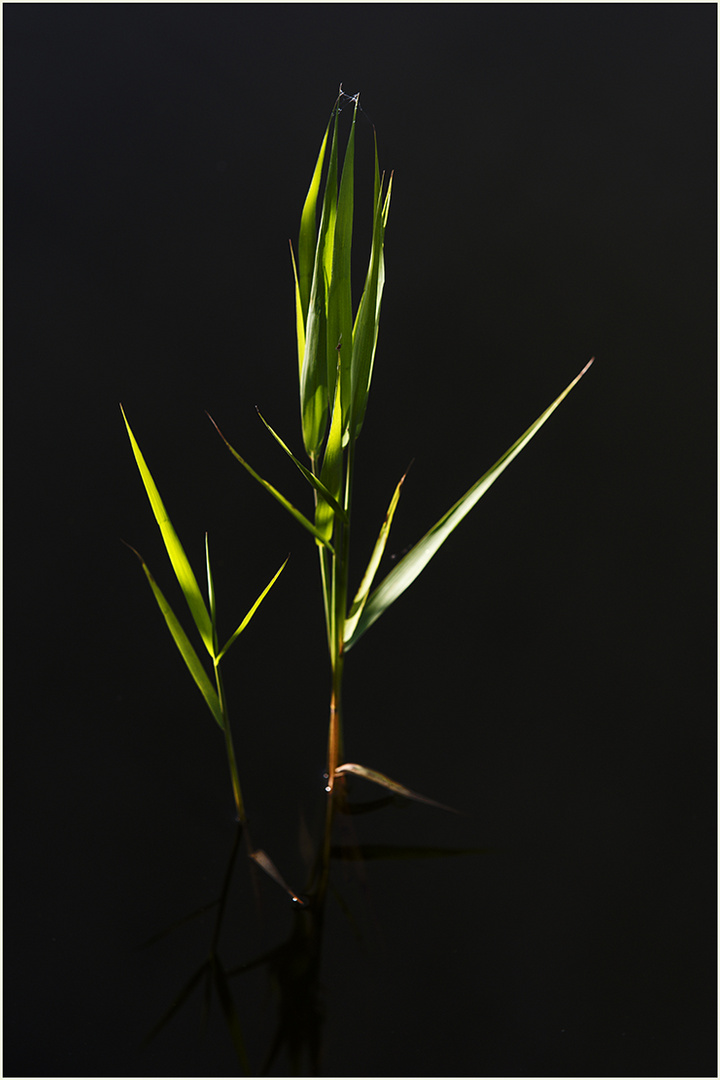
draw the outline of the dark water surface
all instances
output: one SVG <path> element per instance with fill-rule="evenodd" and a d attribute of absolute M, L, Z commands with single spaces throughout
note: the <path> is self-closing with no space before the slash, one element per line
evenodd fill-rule
<path fill-rule="evenodd" d="M 144 948 L 145 940 L 218 897 L 236 832 L 223 741 L 177 655 L 126 540 L 142 552 L 168 598 L 182 608 L 136 472 L 117 405 L 122 401 L 198 575 L 209 531 L 223 630 L 229 634 L 289 551 L 289 567 L 227 662 L 227 687 L 253 844 L 269 853 L 293 890 L 306 887 L 305 846 L 321 829 L 329 681 L 315 547 L 227 454 L 203 414 L 206 408 L 249 461 L 307 511 L 307 490 L 256 418 L 255 404 L 295 450 L 299 445 L 292 277 L 287 254 L 337 84 L 362 92 L 357 165 L 359 207 L 372 163 L 372 119 L 384 168 L 395 169 L 381 335 L 367 420 L 358 447 L 352 572 L 359 581 L 396 482 L 413 459 L 387 552 L 388 569 L 532 422 L 594 354 L 592 371 L 411 588 L 348 656 L 345 691 L 346 755 L 464 813 L 401 801 L 351 820 L 359 844 L 484 849 L 482 854 L 408 861 L 372 858 L 334 871 L 318 982 L 324 1013 L 322 1071 L 329 1076 L 715 1076 L 715 45 L 713 5 L 5 5 L 6 201 L 5 1076 L 240 1076 L 217 996 L 203 1026 L 203 987 L 145 1050 L 141 1042 L 209 953 L 213 910 Z M 277 885 L 260 873 L 256 901 L 246 855 L 239 855 L 218 952 L 229 970 L 289 939 L 298 910 Z M 256 968 L 230 981 L 255 1073 L 274 1039 L 278 989 Z M 358 778 L 349 784 L 354 802 L 380 794 Z M 286 1076 L 291 1063 L 283 1049 L 270 1072 Z M 370 227 L 358 209 L 358 253 Z"/>

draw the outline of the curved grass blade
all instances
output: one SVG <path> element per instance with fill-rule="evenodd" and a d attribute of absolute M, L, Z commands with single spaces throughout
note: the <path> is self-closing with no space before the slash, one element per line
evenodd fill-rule
<path fill-rule="evenodd" d="M 345 651 L 352 647 L 362 635 L 415 580 L 448 537 L 505 469 L 543 425 L 592 364 L 592 358 L 571 383 L 527 430 L 502 456 L 430 530 L 393 569 L 370 596 L 352 635 L 345 643 Z"/>
<path fill-rule="evenodd" d="M 301 378 L 302 368 L 305 350 L 305 314 L 303 310 L 297 268 L 291 241 L 290 241 L 290 252 L 294 278 L 296 307 L 296 330 L 298 353 L 298 377 Z"/>
<path fill-rule="evenodd" d="M 208 416 L 225 444 L 232 454 L 255 479 L 305 528 L 314 535 L 317 540 L 333 552 L 332 546 L 315 526 L 282 495 L 270 484 L 261 477 L 238 453 L 225 438 L 216 423 L 208 412 Z"/>
<path fill-rule="evenodd" d="M 345 639 L 350 641 L 362 614 L 373 581 L 383 555 L 395 511 L 397 507 L 403 483 L 406 477 L 407 472 L 399 481 L 392 498 L 371 557 L 345 623 Z"/>
<path fill-rule="evenodd" d="M 196 626 L 206 647 L 211 655 L 213 649 L 211 620 L 197 582 L 181 543 L 171 523 L 159 493 L 141 452 L 121 405 L 121 410 L 138 468 L 156 520 L 160 528 L 163 540 L 174 570 Z"/>
<path fill-rule="evenodd" d="M 345 845 L 333 845 L 330 850 L 331 857 L 343 859 L 351 857 L 353 853 L 359 853 L 363 859 L 402 860 L 410 860 L 477 855 L 487 854 L 492 850 L 488 848 L 449 848 L 426 846 L 414 846 L 383 844 L 361 844 L 356 847 L 352 847 Z"/>
<path fill-rule="evenodd" d="M 247 626 L 262 602 L 272 587 L 275 583 L 287 564 L 288 560 L 287 558 L 259 596 L 242 621 L 234 633 L 220 652 L 217 657 L 218 662 L 223 657 Z"/>
<path fill-rule="evenodd" d="M 155 597 L 173 638 L 196 684 L 204 697 L 213 716 L 221 729 L 224 729 L 224 722 L 218 696 L 193 647 L 174 613 L 154 579 L 141 555 L 131 545 L 125 544 L 133 551 L 140 561 Z"/>
<path fill-rule="evenodd" d="M 207 578 L 209 612 L 211 621 L 212 635 L 212 642 L 213 646 L 211 654 L 215 662 L 217 658 L 218 642 L 217 629 L 216 596 L 210 562 L 208 535 L 206 531 L 205 538 L 206 568 Z"/>
<path fill-rule="evenodd" d="M 347 515 L 336 499 L 318 477 L 316 476 L 301 463 L 264 418 L 258 409 L 256 409 L 261 420 L 271 434 L 280 446 L 290 458 L 308 482 L 344 521 L 348 521 Z"/>
<path fill-rule="evenodd" d="M 394 781 L 383 774 L 354 763 L 347 763 L 338 767 L 335 771 L 335 776 L 349 773 L 360 776 L 407 798 L 417 801 L 454 813 L 461 813 L 458 810 L 419 794 Z"/>

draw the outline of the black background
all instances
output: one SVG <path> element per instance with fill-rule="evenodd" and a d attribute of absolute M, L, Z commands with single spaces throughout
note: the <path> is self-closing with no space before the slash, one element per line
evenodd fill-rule
<path fill-rule="evenodd" d="M 361 94 L 357 171 L 359 283 L 368 231 L 372 124 L 377 128 L 382 166 L 396 173 L 386 244 L 387 282 L 373 390 L 357 463 L 354 552 L 359 577 L 397 479 L 413 459 L 388 550 L 399 555 L 457 499 L 595 354 L 591 371 L 410 590 L 348 657 L 346 684 L 347 754 L 469 814 L 461 819 L 415 804 L 363 825 L 367 837 L 387 841 L 488 846 L 485 857 L 367 867 L 367 890 L 351 899 L 366 935 L 359 947 L 341 914 L 333 916 L 325 972 L 328 1075 L 714 1076 L 715 476 L 715 4 L 498 5 L 5 4 L 5 762 L 5 1075 L 234 1075 L 237 1068 L 219 1018 L 202 1039 L 198 1000 L 144 1053 L 139 1042 L 208 949 L 208 921 L 142 950 L 143 939 L 217 894 L 233 831 L 223 743 L 172 646 L 128 542 L 140 549 L 173 602 L 173 580 L 130 453 L 118 406 L 121 400 L 198 574 L 208 529 L 224 625 L 228 634 L 290 550 L 290 565 L 226 667 L 254 843 L 269 850 L 294 885 L 304 877 L 297 839 L 301 813 L 312 826 L 321 801 L 328 680 L 314 545 L 229 457 L 203 414 L 208 408 L 236 447 L 296 502 L 310 505 L 303 483 L 257 421 L 254 406 L 299 450 L 292 276 L 288 252 L 337 85 Z M 227 963 L 245 960 L 290 928 L 286 898 L 268 881 L 264 931 L 240 895 Z M 271 998 L 261 976 L 236 985 L 255 1061 L 271 1028 Z"/>

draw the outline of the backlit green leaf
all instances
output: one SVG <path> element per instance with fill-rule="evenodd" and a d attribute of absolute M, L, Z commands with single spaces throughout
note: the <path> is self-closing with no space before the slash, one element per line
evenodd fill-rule
<path fill-rule="evenodd" d="M 275 583 L 287 564 L 287 558 L 259 596 L 248 612 L 239 626 L 218 655 L 217 660 L 219 661 L 223 657 L 247 626 L 272 587 Z"/>
<path fill-rule="evenodd" d="M 384 520 L 370 560 L 345 622 L 345 638 L 350 642 L 362 614 L 372 584 L 383 555 L 395 511 L 397 507 L 405 475 L 403 475 L 396 488 Z"/>
<path fill-rule="evenodd" d="M 506 452 L 431 529 L 392 570 L 370 596 L 352 635 L 345 643 L 345 651 L 352 647 L 362 635 L 413 582 L 452 532 L 475 505 L 482 496 L 549 418 L 591 365 L 592 359 L 562 393 Z"/>
<path fill-rule="evenodd" d="M 266 481 L 241 457 L 224 436 L 211 416 L 207 414 L 222 439 L 232 454 L 254 478 L 264 488 L 305 528 L 311 533 L 332 552 L 332 545 L 327 541 L 316 527 L 282 495 L 270 484 Z"/>
<path fill-rule="evenodd" d="M 224 729 L 224 722 L 219 700 L 217 694 L 194 649 L 172 609 L 154 579 L 142 556 L 133 548 L 131 548 L 140 561 L 157 602 L 173 638 L 196 684 L 200 690 L 213 716 L 220 727 Z"/>
<path fill-rule="evenodd" d="M 121 405 L 120 406 L 138 468 L 155 517 L 175 573 L 195 623 L 206 647 L 211 655 L 213 650 L 211 620 L 195 577 L 180 541 L 172 525 L 157 488 L 148 468 Z"/>
<path fill-rule="evenodd" d="M 268 430 L 280 446 L 290 458 L 301 473 L 310 484 L 344 521 L 348 520 L 345 512 L 337 501 L 320 480 L 298 460 L 284 442 L 263 417 L 261 413 L 257 410 L 260 418 Z"/>

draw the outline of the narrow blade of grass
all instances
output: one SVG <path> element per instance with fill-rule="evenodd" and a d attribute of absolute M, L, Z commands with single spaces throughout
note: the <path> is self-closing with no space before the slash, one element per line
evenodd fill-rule
<path fill-rule="evenodd" d="M 321 472 L 321 481 L 326 490 L 331 494 L 334 504 L 338 505 L 342 482 L 342 428 L 341 383 L 339 376 L 336 381 L 336 385 L 330 430 L 327 442 Z M 332 539 L 334 524 L 334 511 L 327 501 L 319 501 L 316 508 L 315 525 L 328 542 Z M 347 522 L 347 515 L 342 511 L 343 520 Z"/>
<path fill-rule="evenodd" d="M 345 652 L 354 645 L 362 635 L 395 601 L 414 581 L 453 531 L 476 504 L 482 496 L 540 429 L 592 364 L 591 360 L 580 373 L 531 426 L 430 530 L 393 569 L 370 596 L 352 635 L 345 643 Z"/>
<path fill-rule="evenodd" d="M 303 310 L 297 268 L 291 241 L 290 244 L 290 252 L 294 278 L 296 306 L 296 331 L 298 355 L 298 378 L 301 378 L 305 349 L 305 314 Z"/>
<path fill-rule="evenodd" d="M 121 410 L 137 465 L 156 520 L 175 573 L 195 623 L 208 652 L 212 655 L 212 630 L 210 617 L 195 577 L 181 543 L 173 527 L 151 474 L 149 470 L 121 405 Z"/>
<path fill-rule="evenodd" d="M 376 196 L 374 211 L 372 248 L 366 280 L 353 331 L 352 368 L 352 437 L 357 439 L 361 430 L 366 410 L 378 336 L 380 308 L 384 278 L 384 265 L 383 250 L 385 229 L 387 221 L 392 184 L 392 176 L 384 199 L 382 195 L 382 184 L 380 180 L 376 144 L 375 149 Z"/>
<path fill-rule="evenodd" d="M 224 722 L 218 696 L 195 651 L 180 623 L 160 589 L 141 555 L 129 545 L 125 544 L 134 552 L 141 564 L 166 623 L 189 671 L 207 703 L 213 716 L 220 727 L 224 730 Z"/>
<path fill-rule="evenodd" d="M 353 763 L 347 763 L 338 767 L 335 771 L 335 776 L 349 773 L 360 776 L 369 781 L 412 800 L 420 802 L 454 813 L 460 813 L 453 808 L 417 793 L 400 784 L 381 773 Z"/>
<path fill-rule="evenodd" d="M 275 583 L 287 564 L 288 560 L 287 558 L 257 599 L 246 615 L 241 623 L 228 641 L 218 655 L 217 660 L 219 661 L 223 657 L 247 626 L 272 587 Z"/>
<path fill-rule="evenodd" d="M 397 507 L 403 483 L 407 474 L 404 474 L 396 487 L 369 562 L 345 623 L 345 640 L 351 640 L 358 622 L 361 616 L 384 551 L 395 511 Z"/>
<path fill-rule="evenodd" d="M 311 289 L 305 326 L 305 349 L 300 380 L 301 412 L 304 444 L 309 457 L 315 458 L 325 437 L 328 410 L 333 390 L 328 384 L 327 351 L 327 291 L 332 271 L 332 259 L 337 203 L 337 110 L 335 110 L 330 158 L 319 231 L 315 250 Z"/>
<path fill-rule="evenodd" d="M 233 455 L 259 484 L 264 488 L 305 528 L 332 552 L 332 546 L 324 537 L 321 532 L 276 489 L 266 481 L 241 457 L 224 436 L 211 416 L 207 414 L 225 444 Z"/>
<path fill-rule="evenodd" d="M 354 158 L 355 128 L 358 104 L 356 100 L 340 183 L 334 239 L 331 281 L 328 298 L 328 327 L 327 342 L 328 386 L 332 385 L 337 373 L 339 356 L 339 373 L 341 385 L 340 399 L 342 408 L 343 432 L 348 427 L 351 406 L 352 331 L 353 327 L 351 283 L 351 256 L 354 202 Z"/>
<path fill-rule="evenodd" d="M 347 522 L 347 515 L 336 499 L 319 479 L 298 460 L 292 452 L 264 418 L 258 409 L 258 415 L 270 433 L 309 483 L 343 520 Z"/>
<path fill-rule="evenodd" d="M 298 271 L 297 276 L 298 290 L 304 322 L 307 317 L 312 282 L 317 236 L 317 203 L 323 165 L 330 128 L 335 112 L 334 108 L 326 128 L 305 202 L 302 210 L 298 248 Z"/>

